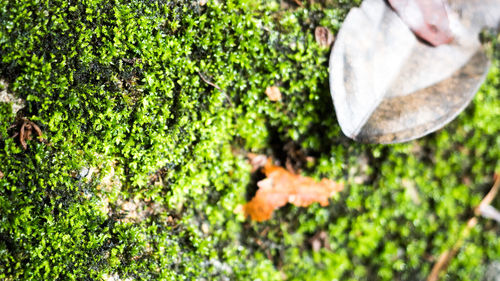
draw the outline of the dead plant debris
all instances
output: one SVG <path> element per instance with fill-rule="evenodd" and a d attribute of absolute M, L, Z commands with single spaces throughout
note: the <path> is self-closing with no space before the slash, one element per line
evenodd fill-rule
<path fill-rule="evenodd" d="M 333 33 L 327 28 L 322 26 L 317 26 L 315 29 L 315 39 L 318 44 L 323 47 L 328 47 L 333 43 L 334 39 Z"/>
<path fill-rule="evenodd" d="M 252 173 L 265 166 L 268 160 L 268 158 L 266 155 L 262 154 L 248 153 L 247 156 L 252 167 L 251 173 L 252 171 Z"/>
<path fill-rule="evenodd" d="M 313 251 L 316 252 L 323 248 L 327 250 L 331 250 L 327 232 L 323 231 L 319 231 L 321 232 L 317 232 L 314 236 L 309 239 L 309 242 Z"/>
<path fill-rule="evenodd" d="M 466 239 L 469 235 L 472 229 L 477 225 L 478 221 L 478 216 L 481 215 L 480 211 L 482 207 L 487 206 L 491 203 L 496 196 L 500 188 L 500 175 L 495 174 L 494 179 L 495 179 L 494 183 L 492 187 L 488 193 L 482 200 L 479 205 L 475 209 L 475 216 L 469 219 L 466 225 L 451 248 L 446 250 L 439 256 L 438 261 L 434 265 L 426 281 L 437 281 L 442 273 L 445 272 L 449 264 L 453 258 L 458 252 L 464 243 Z"/>
<path fill-rule="evenodd" d="M 18 132 L 15 132 L 12 138 L 19 136 L 19 141 L 24 150 L 27 150 L 27 141 L 32 140 L 32 137 L 36 132 L 37 138 L 40 142 L 45 143 L 41 129 L 35 123 L 24 117 L 22 117 L 18 123 L 12 126 L 11 127 L 11 128 L 15 128 L 15 127 L 20 125 L 20 128 Z"/>
<path fill-rule="evenodd" d="M 281 92 L 277 86 L 271 86 L 266 88 L 265 92 L 269 99 L 269 100 L 274 101 L 280 101 L 282 98 Z"/>
<path fill-rule="evenodd" d="M 273 165 L 271 159 L 269 159 L 262 170 L 267 177 L 257 183 L 259 188 L 253 199 L 243 206 L 243 211 L 246 216 L 250 216 L 252 220 L 260 222 L 270 219 L 274 210 L 287 204 L 290 203 L 300 207 L 306 207 L 317 201 L 322 206 L 326 206 L 329 204 L 328 199 L 335 193 L 343 190 L 343 184 L 335 182 L 325 178 L 318 182 L 311 178 L 292 173 L 281 167 Z"/>

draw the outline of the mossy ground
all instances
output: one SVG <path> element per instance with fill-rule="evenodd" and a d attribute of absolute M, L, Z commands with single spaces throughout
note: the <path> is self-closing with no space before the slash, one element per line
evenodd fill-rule
<path fill-rule="evenodd" d="M 25 100 L 26 106 L 17 114 L 36 122 L 41 128 L 48 142 L 28 141 L 28 150 L 23 150 L 10 127 L 17 121 L 9 103 L 0 103 L 0 194 L 0 279 L 13 280 L 153 280 L 423 280 L 440 254 L 454 244 L 474 208 L 489 189 L 500 160 L 500 71 L 498 47 L 488 79 L 466 111 L 444 129 L 416 141 L 395 145 L 368 145 L 356 143 L 343 136 L 336 121 L 328 88 L 328 48 L 319 47 L 314 38 L 314 28 L 321 24 L 336 33 L 348 9 L 360 1 L 325 1 L 300 8 L 283 9 L 278 2 L 245 0 L 211 1 L 201 7 L 197 1 L 124 1 L 90 0 L 86 1 L 0 0 L 0 78 L 5 81 L 9 92 Z M 246 152 L 265 153 L 283 162 L 288 158 L 307 175 L 316 178 L 326 177 L 347 183 L 344 191 L 332 199 L 329 207 L 297 208 L 289 205 L 277 211 L 271 221 L 255 224 L 233 210 L 250 198 L 256 186 L 245 157 Z M 492 221 L 481 219 L 449 266 L 445 280 L 479 280 L 489 262 L 500 259 L 500 228 Z M 282 102 L 271 102 L 265 95 L 265 88 L 277 84 L 284 96 Z M 293 158 L 296 150 L 313 161 Z M 221 92 L 204 81 L 217 85 Z"/>

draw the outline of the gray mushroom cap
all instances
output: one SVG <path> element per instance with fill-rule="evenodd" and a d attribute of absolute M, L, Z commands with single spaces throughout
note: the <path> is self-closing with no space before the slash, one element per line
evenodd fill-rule
<path fill-rule="evenodd" d="M 417 39 L 400 17 L 382 0 L 365 0 L 359 8 L 353 8 L 347 16 L 338 34 L 330 58 L 330 87 L 338 121 L 345 135 L 358 141 L 380 143 L 393 143 L 406 141 L 420 137 L 439 129 L 452 120 L 468 105 L 483 81 L 489 67 L 489 62 L 479 41 L 479 32 L 484 28 L 498 28 L 500 20 L 500 0 L 448 0 L 449 23 L 455 39 L 449 44 L 433 47 Z"/>

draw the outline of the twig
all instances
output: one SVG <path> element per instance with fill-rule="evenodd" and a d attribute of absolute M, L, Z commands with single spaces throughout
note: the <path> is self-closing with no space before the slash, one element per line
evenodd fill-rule
<path fill-rule="evenodd" d="M 303 7 L 303 5 L 301 1 L 299 0 L 293 0 L 298 6 Z"/>
<path fill-rule="evenodd" d="M 495 177 L 495 181 L 494 184 L 490 190 L 477 207 L 476 207 L 474 212 L 476 216 L 479 215 L 480 215 L 480 208 L 491 203 L 496 196 L 500 188 L 500 175 L 496 174 L 495 173 L 494 179 Z"/>
<path fill-rule="evenodd" d="M 471 229 L 477 224 L 477 217 L 473 217 L 469 219 L 466 226 L 460 234 L 459 238 L 452 247 L 452 248 L 445 251 L 441 254 L 438 260 L 432 269 L 426 281 L 437 281 L 439 277 L 439 274 L 447 268 L 452 258 L 456 255 L 458 251 L 462 246 L 465 239 L 469 234 Z"/>
<path fill-rule="evenodd" d="M 29 124 L 25 121 L 24 121 L 21 127 L 19 137 L 20 142 L 24 150 L 28 149 L 27 148 L 27 145 L 25 139 L 25 127 Z"/>
<path fill-rule="evenodd" d="M 441 254 L 438 260 L 434 265 L 426 281 L 437 281 L 441 272 L 445 271 L 449 264 L 451 260 L 457 253 L 463 244 L 465 240 L 469 235 L 472 228 L 477 224 L 478 220 L 477 218 L 480 214 L 480 210 L 481 208 L 490 204 L 497 194 L 500 188 L 500 176 L 497 174 L 494 175 L 495 181 L 492 187 L 485 197 L 481 200 L 480 204 L 476 207 L 474 212 L 475 216 L 469 219 L 466 226 L 460 234 L 458 239 L 452 247 L 452 248 L 445 251 Z"/>
<path fill-rule="evenodd" d="M 218 90 L 222 92 L 221 88 L 215 84 L 211 82 L 200 72 L 198 72 L 199 76 L 201 77 L 203 81 L 212 86 Z"/>
<path fill-rule="evenodd" d="M 481 216 L 488 219 L 492 219 L 500 223 L 500 212 L 494 207 L 490 205 L 482 205 L 484 206 L 480 206 L 479 210 Z"/>
<path fill-rule="evenodd" d="M 218 90 L 225 95 L 226 99 L 229 103 L 232 107 L 233 105 L 233 104 L 231 100 L 227 94 L 218 86 L 212 82 L 207 79 L 202 73 L 198 71 L 198 73 L 201 79 L 206 83 L 210 85 Z"/>

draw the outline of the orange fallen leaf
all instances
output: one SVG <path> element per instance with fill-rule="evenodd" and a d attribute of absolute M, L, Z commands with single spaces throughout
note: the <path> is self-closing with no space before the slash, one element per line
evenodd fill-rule
<path fill-rule="evenodd" d="M 280 91 L 278 87 L 274 86 L 270 86 L 272 87 L 267 87 L 265 92 L 268 97 L 271 101 L 278 101 L 282 99 L 282 96 Z"/>
<path fill-rule="evenodd" d="M 318 182 L 311 178 L 291 173 L 283 168 L 273 165 L 269 159 L 263 169 L 263 173 L 268 177 L 256 183 L 259 188 L 252 200 L 243 206 L 243 210 L 246 216 L 250 216 L 252 220 L 261 222 L 270 219 L 274 210 L 287 204 L 290 203 L 300 207 L 305 207 L 317 202 L 322 206 L 328 206 L 328 199 L 336 192 L 343 190 L 343 184 L 337 183 L 331 180 L 325 178 Z"/>

